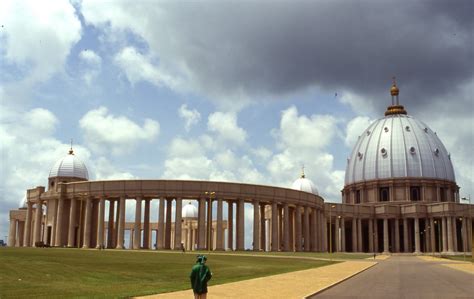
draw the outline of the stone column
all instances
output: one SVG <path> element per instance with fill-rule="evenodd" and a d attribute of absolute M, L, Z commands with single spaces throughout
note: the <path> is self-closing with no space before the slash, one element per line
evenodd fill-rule
<path fill-rule="evenodd" d="M 228 203 L 228 240 L 227 245 L 229 250 L 233 250 L 233 235 L 234 231 L 233 226 L 234 228 L 233 221 L 233 202 L 229 200 Z"/>
<path fill-rule="evenodd" d="M 342 252 L 346 252 L 345 231 L 345 219 L 343 216 L 341 219 L 341 250 Z"/>
<path fill-rule="evenodd" d="M 167 198 L 166 201 L 166 219 L 165 238 L 165 249 L 171 249 L 171 234 L 172 228 L 171 230 L 172 220 L 172 200 L 171 198 Z"/>
<path fill-rule="evenodd" d="M 453 230 L 452 228 L 453 236 L 453 251 L 456 252 L 461 251 L 459 250 L 458 249 L 457 243 L 458 238 L 457 233 L 457 221 L 456 217 L 453 217 L 452 220 L 452 224 Z"/>
<path fill-rule="evenodd" d="M 129 244 L 128 248 L 131 249 L 135 248 L 134 247 L 134 239 L 135 239 L 134 237 L 135 231 L 134 229 L 130 229 L 129 238 Z"/>
<path fill-rule="evenodd" d="M 16 241 L 16 236 L 17 220 L 15 219 L 10 218 L 10 223 L 8 239 L 8 246 L 11 247 L 15 247 Z"/>
<path fill-rule="evenodd" d="M 369 247 L 369 252 L 375 252 L 374 243 L 374 234 L 373 227 L 374 223 L 373 219 L 368 219 L 368 227 Z"/>
<path fill-rule="evenodd" d="M 408 233 L 408 220 L 407 218 L 403 218 L 403 222 L 404 244 L 404 252 L 408 253 L 409 252 L 410 252 L 409 248 Z"/>
<path fill-rule="evenodd" d="M 206 229 L 205 220 L 206 200 L 203 196 L 199 199 L 198 214 L 198 249 L 203 251 L 206 247 Z"/>
<path fill-rule="evenodd" d="M 395 252 L 400 252 L 400 239 L 399 224 L 399 220 L 397 217 L 394 222 L 395 228 Z"/>
<path fill-rule="evenodd" d="M 468 233 L 467 226 L 467 218 L 463 217 L 465 218 L 462 218 L 462 252 L 466 252 L 468 251 L 467 248 Z"/>
<path fill-rule="evenodd" d="M 272 216 L 271 221 L 271 251 L 278 251 L 278 219 L 277 215 L 278 209 L 277 204 L 278 203 L 274 202 L 272 204 L 272 208 L 271 212 Z"/>
<path fill-rule="evenodd" d="M 82 248 L 89 248 L 90 246 L 91 232 L 91 226 L 92 206 L 92 199 L 91 197 L 87 197 L 85 205 L 84 227 L 83 244 Z"/>
<path fill-rule="evenodd" d="M 357 222 L 356 218 L 353 218 L 352 221 L 352 250 L 353 252 L 357 252 L 358 251 L 357 242 Z"/>
<path fill-rule="evenodd" d="M 265 218 L 265 205 L 263 202 L 260 206 L 260 246 L 261 250 L 266 251 L 266 237 Z"/>
<path fill-rule="evenodd" d="M 149 199 L 144 199 L 145 204 L 144 211 L 143 232 L 143 248 L 146 249 L 150 249 L 151 238 L 150 219 L 150 211 L 151 199 L 147 198 Z"/>
<path fill-rule="evenodd" d="M 297 252 L 302 251 L 302 223 L 301 218 L 302 215 L 301 210 L 301 206 L 296 206 L 295 211 L 295 249 Z"/>
<path fill-rule="evenodd" d="M 310 219 L 309 217 L 310 209 L 307 205 L 305 208 L 304 206 L 304 251 L 309 252 L 311 248 L 310 235 Z"/>
<path fill-rule="evenodd" d="M 75 247 L 75 240 L 76 224 L 77 204 L 77 200 L 73 197 L 70 201 L 70 211 L 69 215 L 68 234 L 68 242 L 67 246 L 70 247 Z"/>
<path fill-rule="evenodd" d="M 442 252 L 445 253 L 448 251 L 447 236 L 447 230 L 446 228 L 447 224 L 446 217 L 442 217 Z"/>
<path fill-rule="evenodd" d="M 414 218 L 414 222 L 415 242 L 415 254 L 419 254 L 420 252 L 420 237 L 419 222 L 419 218 L 417 217 Z"/>
<path fill-rule="evenodd" d="M 119 249 L 124 249 L 124 240 L 125 224 L 125 220 L 126 210 L 125 212 L 126 206 L 126 200 L 124 196 L 121 196 L 119 203 L 118 227 L 117 234 L 117 243 L 116 248 Z"/>
<path fill-rule="evenodd" d="M 379 246 L 378 229 L 378 220 L 376 219 L 373 220 L 374 224 L 374 250 L 375 252 L 379 252 Z"/>
<path fill-rule="evenodd" d="M 360 218 L 359 217 L 357 222 L 358 229 L 358 233 L 357 231 L 358 239 L 358 252 L 363 252 L 362 235 L 362 219 Z"/>
<path fill-rule="evenodd" d="M 133 249 L 140 249 L 141 245 L 141 222 L 142 202 L 142 198 L 137 196 L 136 201 L 135 217 L 134 228 L 133 245 Z"/>
<path fill-rule="evenodd" d="M 114 225 L 115 201 L 116 200 L 110 199 L 109 200 L 109 208 L 107 236 L 107 248 L 113 248 Z M 72 214 L 72 210 L 71 208 L 71 212 Z"/>
<path fill-rule="evenodd" d="M 473 234 L 472 229 L 472 219 L 470 215 L 467 219 L 467 235 L 468 233 L 467 242 L 467 251 L 472 251 Z"/>
<path fill-rule="evenodd" d="M 324 210 L 322 210 L 320 219 L 321 219 L 322 238 L 322 251 L 326 252 L 328 251 L 327 242 L 327 227 L 326 223 L 327 223 L 326 217 L 324 213 Z"/>
<path fill-rule="evenodd" d="M 244 229 L 245 231 L 244 222 L 245 218 L 244 211 L 244 199 L 239 199 L 238 202 L 238 213 L 237 226 L 238 230 L 237 237 L 237 250 L 244 250 Z"/>
<path fill-rule="evenodd" d="M 161 197 L 159 201 L 158 221 L 157 241 L 157 249 L 164 249 L 164 241 L 165 221 L 164 217 L 165 199 L 164 197 Z"/>
<path fill-rule="evenodd" d="M 384 246 L 383 253 L 385 254 L 389 254 L 389 237 L 388 232 L 389 234 L 388 227 L 388 220 L 389 219 L 385 218 L 383 219 L 384 233 L 383 231 L 384 240 Z"/>
<path fill-rule="evenodd" d="M 207 250 L 211 251 L 212 249 L 212 203 L 212 198 L 211 195 L 209 199 L 206 199 L 207 203 L 206 231 L 206 246 Z"/>
<path fill-rule="evenodd" d="M 340 219 L 337 215 L 335 218 L 335 236 L 333 241 L 335 245 L 335 250 L 336 252 L 340 252 L 340 242 L 341 238 L 340 237 Z"/>
<path fill-rule="evenodd" d="M 51 236 L 51 240 L 44 243 L 47 243 L 52 246 L 54 246 L 55 242 L 56 233 L 57 225 L 57 201 L 59 201 L 55 198 L 46 201 L 46 215 L 47 215 L 46 219 L 48 219 L 49 219 L 49 215 L 52 214 L 52 223 Z M 47 224 L 47 220 L 45 221 Z M 45 223 L 45 227 L 47 226 Z"/>
<path fill-rule="evenodd" d="M 25 222 L 23 221 L 18 221 L 17 234 L 16 242 L 15 243 L 15 247 L 23 247 L 24 233 L 25 226 Z"/>
<path fill-rule="evenodd" d="M 175 244 L 174 249 L 176 250 L 180 250 L 181 246 L 182 239 L 182 198 L 178 197 L 177 199 L 176 197 L 175 222 Z"/>
<path fill-rule="evenodd" d="M 260 249 L 260 243 L 259 245 L 260 239 L 260 213 L 259 200 L 255 199 L 254 201 L 253 199 L 253 209 L 254 213 L 253 222 L 253 250 L 255 251 L 259 251 Z"/>
<path fill-rule="evenodd" d="M 218 198 L 217 201 L 217 216 L 216 214 L 217 219 L 216 238 L 216 250 L 224 251 L 224 246 L 223 237 L 224 239 L 223 230 L 223 202 L 221 198 Z"/>
<path fill-rule="evenodd" d="M 63 245 L 62 238 L 63 220 L 64 206 L 64 200 L 66 200 L 62 197 L 58 197 L 58 205 L 56 221 L 55 226 L 56 224 L 56 233 L 54 246 L 61 246 Z"/>
<path fill-rule="evenodd" d="M 430 219 L 429 217 L 430 225 L 430 243 L 431 251 L 434 252 L 436 248 L 436 243 L 435 228 L 434 219 L 432 216 Z"/>
<path fill-rule="evenodd" d="M 283 230 L 283 250 L 286 252 L 290 251 L 290 230 L 289 225 L 290 227 L 289 214 L 289 207 L 288 203 L 284 203 L 283 206 L 284 219 Z"/>
<path fill-rule="evenodd" d="M 29 247 L 31 246 L 30 242 L 31 238 L 32 222 L 32 203 L 28 202 L 27 203 L 27 210 L 25 224 L 25 231 L 23 241 L 23 246 L 25 247 Z"/>
<path fill-rule="evenodd" d="M 452 230 L 453 232 L 452 225 L 452 217 L 447 217 L 447 229 L 448 245 L 448 252 L 451 253 L 453 252 L 453 237 Z"/>
<path fill-rule="evenodd" d="M 311 215 L 312 219 L 311 232 L 311 248 L 313 252 L 319 251 L 318 250 L 318 237 L 317 233 L 318 229 L 317 209 L 313 207 Z"/>
<path fill-rule="evenodd" d="M 99 201 L 99 212 L 98 210 L 99 215 L 97 233 L 97 243 L 96 248 L 101 249 L 99 248 L 104 248 L 104 227 L 105 207 L 105 198 L 101 197 Z"/>

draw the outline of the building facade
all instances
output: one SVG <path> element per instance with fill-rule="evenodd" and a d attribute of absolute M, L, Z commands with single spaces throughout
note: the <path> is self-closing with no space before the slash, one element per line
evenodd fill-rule
<path fill-rule="evenodd" d="M 27 190 L 27 199 L 20 209 L 10 211 L 9 246 L 50 246 L 92 248 L 173 249 L 245 250 L 245 203 L 253 206 L 253 223 L 252 250 L 333 252 L 434 253 L 452 254 L 472 251 L 473 220 L 474 210 L 471 204 L 461 204 L 450 155 L 437 135 L 426 125 L 408 114 L 398 100 L 399 91 L 395 81 L 391 89 L 392 102 L 382 118 L 374 122 L 361 134 L 347 162 L 345 184 L 342 193 L 342 203 L 325 202 L 311 181 L 303 174 L 290 188 L 227 182 L 171 180 L 136 180 L 90 181 L 86 166 L 71 152 L 56 163 L 50 172 L 47 186 Z M 135 222 L 125 222 L 127 201 L 135 202 Z M 197 201 L 198 208 L 188 204 L 183 207 L 183 199 Z M 157 210 L 151 211 L 151 201 L 159 201 Z M 151 213 L 157 214 L 158 221 L 151 223 Z M 128 230 L 129 244 L 125 247 L 125 234 Z M 224 207 L 228 216 L 224 220 Z"/>

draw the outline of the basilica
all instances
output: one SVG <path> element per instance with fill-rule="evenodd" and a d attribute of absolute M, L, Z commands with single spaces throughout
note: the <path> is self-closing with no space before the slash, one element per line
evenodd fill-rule
<path fill-rule="evenodd" d="M 48 185 L 27 190 L 27 195 L 20 208 L 10 211 L 9 246 L 24 247 L 41 247 L 45 246 L 85 248 L 207 250 L 304 251 L 321 252 L 350 252 L 432 254 L 453 254 L 472 251 L 474 209 L 471 204 L 461 203 L 450 155 L 435 132 L 424 123 L 409 115 L 399 100 L 399 90 L 394 81 L 390 90 L 391 102 L 383 117 L 374 122 L 361 133 L 346 164 L 345 183 L 341 192 L 342 203 L 327 202 L 319 195 L 314 183 L 305 177 L 304 172 L 289 188 L 231 182 L 181 180 L 123 180 L 91 181 L 86 166 L 75 154 L 72 148 L 66 156 L 56 162 L 49 173 Z M 133 203 L 134 221 L 126 222 L 126 202 Z M 245 247 L 245 233 L 252 230 L 252 244 L 250 248 Z M 252 214 L 246 216 L 245 204 L 254 206 Z M 152 209 L 151 201 L 157 201 L 156 209 Z M 249 223 L 253 229 L 245 230 Z M 253 220 L 246 224 L 245 218 Z"/>

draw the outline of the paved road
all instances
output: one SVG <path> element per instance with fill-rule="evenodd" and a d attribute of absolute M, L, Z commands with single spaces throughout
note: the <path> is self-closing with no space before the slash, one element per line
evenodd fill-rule
<path fill-rule="evenodd" d="M 428 262 L 415 257 L 403 256 L 392 256 L 392 257 L 365 271 L 348 280 L 313 297 L 317 299 L 326 298 L 382 298 L 386 299 L 399 298 L 474 298 L 474 275 L 446 267 L 437 262 Z"/>

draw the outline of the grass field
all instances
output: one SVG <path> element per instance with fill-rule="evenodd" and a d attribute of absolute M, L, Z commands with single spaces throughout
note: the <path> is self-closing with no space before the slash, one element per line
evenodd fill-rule
<path fill-rule="evenodd" d="M 3 269 L 0 273 L 0 298 L 17 297 L 87 297 L 114 298 L 168 292 L 190 288 L 188 276 L 191 268 L 195 261 L 196 253 L 156 252 L 142 252 L 110 250 L 101 251 L 91 250 L 48 248 L 44 249 L 36 248 L 1 248 L 0 253 L 0 261 Z M 328 265 L 334 262 L 299 258 L 274 258 L 255 256 L 244 256 L 215 254 L 211 253 L 208 255 L 208 264 L 214 275 L 209 285 L 218 284 Z"/>
<path fill-rule="evenodd" d="M 454 256 L 444 256 L 442 257 L 448 259 L 452 260 L 463 261 L 470 262 L 474 263 L 474 257 L 471 255 L 461 256 L 463 255 L 458 255 Z"/>

